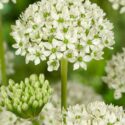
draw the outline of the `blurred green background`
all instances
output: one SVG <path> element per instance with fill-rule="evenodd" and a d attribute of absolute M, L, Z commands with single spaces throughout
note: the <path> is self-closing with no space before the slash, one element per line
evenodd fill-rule
<path fill-rule="evenodd" d="M 100 61 L 92 61 L 92 62 L 88 64 L 88 69 L 89 70 L 85 71 L 82 69 L 75 71 L 73 71 L 72 65 L 69 65 L 69 68 L 68 79 L 71 80 L 85 84 L 87 84 L 93 87 L 95 90 L 96 91 L 102 95 L 104 99 L 107 103 L 111 103 L 119 105 L 125 105 L 125 96 L 123 96 L 123 98 L 119 100 L 114 100 L 113 95 L 113 91 L 108 89 L 108 87 L 102 82 L 101 77 L 106 74 L 104 68 L 105 70 L 106 61 L 110 59 L 111 59 L 112 55 L 118 52 L 122 51 L 122 49 L 125 45 L 125 14 L 121 14 L 117 11 L 113 10 L 110 3 L 109 4 L 108 0 L 90 0 L 93 2 L 97 3 L 107 14 L 107 18 L 114 24 L 114 28 L 115 38 L 116 43 L 113 50 L 105 50 L 104 59 Z M 47 79 L 48 78 L 51 82 L 52 83 L 56 83 L 60 78 L 60 73 L 59 71 L 55 72 L 47 72 L 46 62 L 40 64 L 36 66 L 33 63 L 25 64 L 25 60 L 24 57 L 19 56 L 15 56 L 15 61 L 14 59 L 15 68 L 14 66 L 15 72 L 15 74 L 8 77 L 14 79 L 15 81 L 19 81 L 23 79 L 33 73 L 44 73 Z M 17 0 L 17 4 L 15 4 L 15 5 L 11 3 L 6 5 L 4 9 L 3 11 L 2 9 L 3 23 L 4 39 L 8 44 L 10 49 L 14 52 L 14 48 L 13 50 L 12 45 L 14 42 L 14 41 L 10 35 L 11 29 L 11 25 L 15 23 L 15 19 L 16 21 L 18 19 L 20 14 L 31 4 L 37 1 L 38 0 Z"/>

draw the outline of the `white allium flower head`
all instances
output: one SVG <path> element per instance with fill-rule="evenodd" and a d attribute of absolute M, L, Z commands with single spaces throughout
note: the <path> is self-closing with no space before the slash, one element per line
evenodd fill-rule
<path fill-rule="evenodd" d="M 0 10 L 3 9 L 4 5 L 5 4 L 6 4 L 11 1 L 14 3 L 16 3 L 16 0 L 0 0 Z"/>
<path fill-rule="evenodd" d="M 113 26 L 111 22 L 105 18 L 105 14 L 102 9 L 95 4 L 92 3 L 88 0 L 43 0 L 33 4 L 29 6 L 16 22 L 16 24 L 12 26 L 12 31 L 11 35 L 12 35 L 16 42 L 13 47 L 17 49 L 16 54 L 21 55 L 26 57 L 26 63 L 33 61 L 36 65 L 43 61 L 47 60 L 48 67 L 48 71 L 58 70 L 59 66 L 60 66 L 59 62 L 62 58 L 66 58 L 69 62 L 74 64 L 74 70 L 81 68 L 87 69 L 86 64 L 93 59 L 98 60 L 102 59 L 103 53 L 104 48 L 112 49 L 114 42 L 114 34 L 112 30 Z"/>
<path fill-rule="evenodd" d="M 32 123 L 30 121 L 18 118 L 16 115 L 8 111 L 4 110 L 0 112 L 0 125 L 32 125 Z"/>
<path fill-rule="evenodd" d="M 120 10 L 120 13 L 125 13 L 125 0 L 109 0 L 112 4 L 113 9 L 118 10 Z"/>
<path fill-rule="evenodd" d="M 15 74 L 14 73 L 14 62 L 13 64 L 14 58 L 14 53 L 8 49 L 8 47 L 6 43 L 4 44 L 5 54 L 5 59 L 6 67 L 6 71 L 7 75 Z M 0 68 L 0 82 L 2 80 L 1 75 L 1 65 Z"/>
<path fill-rule="evenodd" d="M 67 93 L 68 91 L 68 96 L 67 101 L 68 105 L 84 104 L 87 104 L 91 102 L 98 101 L 102 101 L 102 97 L 94 91 L 91 87 L 84 84 L 84 85 L 79 83 L 71 82 L 71 80 L 68 84 Z M 61 104 L 60 100 L 61 94 L 61 86 L 58 82 L 58 84 L 53 85 L 53 89 L 54 91 L 51 101 L 53 104 L 57 106 Z"/>
<path fill-rule="evenodd" d="M 125 113 L 122 107 L 115 106 L 111 105 L 107 105 L 103 102 L 94 102 L 92 103 L 91 103 L 87 105 L 80 105 L 70 106 L 65 113 L 66 117 L 66 124 L 64 122 L 64 125 L 120 125 L 124 125 L 125 119 Z"/>
<path fill-rule="evenodd" d="M 109 88 L 114 90 L 114 95 L 115 99 L 119 99 L 121 98 L 123 93 L 125 93 L 125 74 L 124 76 L 125 72 L 125 48 L 123 48 L 123 52 L 122 53 L 118 53 L 112 57 L 112 59 L 108 61 L 105 69 L 106 73 L 106 76 L 103 77 L 103 81 L 107 84 Z"/>
<path fill-rule="evenodd" d="M 125 119 L 125 113 L 123 109 L 123 107 L 113 106 L 112 104 L 108 105 L 103 102 L 99 101 L 95 101 L 97 102 L 93 102 L 86 105 L 82 104 L 83 105 L 78 105 L 78 104 L 73 106 L 69 106 L 67 110 L 68 111 L 65 111 L 61 112 L 61 109 L 59 107 L 55 107 L 52 103 L 48 103 L 45 107 L 41 113 L 39 120 L 41 119 L 41 125 L 124 125 Z M 66 120 L 66 123 L 63 122 L 63 118 L 67 119 Z M 49 114 L 52 113 L 51 115 Z"/>

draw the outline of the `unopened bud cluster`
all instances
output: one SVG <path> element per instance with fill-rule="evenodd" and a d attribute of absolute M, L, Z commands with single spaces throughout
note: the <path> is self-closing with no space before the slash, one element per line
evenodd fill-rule
<path fill-rule="evenodd" d="M 29 78 L 25 78 L 25 80 L 20 82 L 21 83 L 16 83 L 12 80 L 9 80 L 9 85 L 7 87 L 3 86 L 1 88 L 1 93 L 2 99 L 1 104 L 6 107 L 6 109 L 10 111 L 23 118 L 31 118 L 37 116 L 41 111 L 43 107 L 48 101 L 50 97 L 52 91 L 49 85 L 49 83 L 48 81 L 44 79 L 44 75 L 41 74 L 38 76 L 34 74 L 35 75 L 31 75 Z"/>

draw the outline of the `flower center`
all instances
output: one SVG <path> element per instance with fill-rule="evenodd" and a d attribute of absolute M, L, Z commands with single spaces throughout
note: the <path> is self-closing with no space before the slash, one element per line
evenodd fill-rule
<path fill-rule="evenodd" d="M 39 57 L 40 57 L 41 53 L 40 55 L 40 52 L 36 52 L 36 56 Z"/>
<path fill-rule="evenodd" d="M 55 61 L 51 63 L 53 67 L 54 65 L 54 68 L 57 64 Z"/>
<path fill-rule="evenodd" d="M 68 53 L 67 56 L 68 58 L 72 58 L 73 57 L 72 53 Z"/>
<path fill-rule="evenodd" d="M 63 32 L 66 33 L 67 33 L 68 29 L 69 28 L 63 28 Z"/>
<path fill-rule="evenodd" d="M 79 50 L 83 49 L 83 46 L 79 44 L 77 46 L 78 51 Z"/>
<path fill-rule="evenodd" d="M 50 32 L 53 33 L 57 30 L 55 28 L 51 28 Z"/>
<path fill-rule="evenodd" d="M 57 50 L 57 48 L 52 48 L 51 52 L 52 50 L 52 53 L 55 53 Z"/>
<path fill-rule="evenodd" d="M 63 18 L 59 18 L 58 21 L 59 23 L 63 23 L 64 21 L 64 19 Z"/>
<path fill-rule="evenodd" d="M 22 47 L 23 45 L 22 41 L 21 43 L 20 41 L 19 46 Z"/>
<path fill-rule="evenodd" d="M 46 17 L 50 16 L 50 13 L 46 12 L 43 14 L 44 18 L 48 18 Z"/>
<path fill-rule="evenodd" d="M 88 40 L 87 43 L 88 45 L 92 45 L 92 41 L 90 40 Z"/>
<path fill-rule="evenodd" d="M 64 39 L 63 43 L 64 42 L 66 44 L 69 42 L 68 39 Z"/>
<path fill-rule="evenodd" d="M 78 57 L 78 61 L 81 62 L 82 62 L 83 58 L 82 60 L 82 57 Z"/>

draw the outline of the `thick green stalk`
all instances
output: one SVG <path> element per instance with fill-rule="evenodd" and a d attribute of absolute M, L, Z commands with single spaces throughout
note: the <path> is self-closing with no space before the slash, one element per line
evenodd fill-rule
<path fill-rule="evenodd" d="M 5 54 L 4 49 L 4 45 L 2 33 L 2 18 L 0 14 L 0 64 L 1 74 L 2 80 L 2 84 L 6 85 L 7 84 L 6 71 L 5 59 L 5 55 L 4 52 Z"/>
<path fill-rule="evenodd" d="M 65 109 L 67 108 L 67 78 L 68 68 L 68 64 L 67 60 L 63 58 L 61 61 L 61 107 Z"/>
<path fill-rule="evenodd" d="M 36 119 L 32 119 L 34 120 L 31 120 L 33 124 L 34 125 L 40 125 L 39 121 Z"/>

